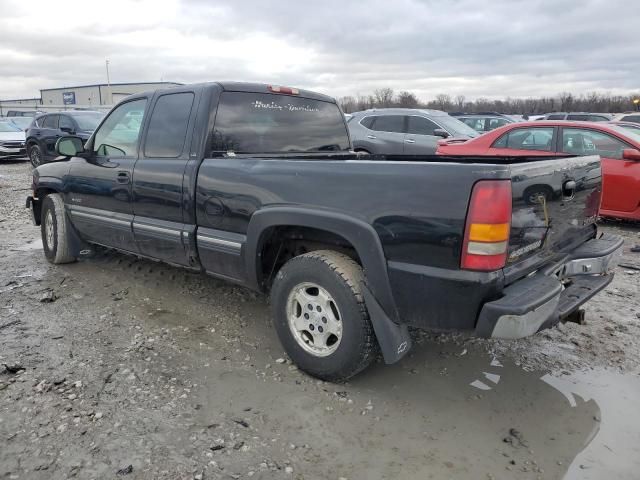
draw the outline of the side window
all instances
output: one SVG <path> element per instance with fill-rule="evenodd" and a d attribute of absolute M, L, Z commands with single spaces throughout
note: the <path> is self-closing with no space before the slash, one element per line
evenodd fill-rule
<path fill-rule="evenodd" d="M 407 133 L 414 134 L 423 135 L 427 135 L 434 136 L 434 130 L 440 128 L 439 126 L 430 120 L 423 117 L 413 116 L 409 116 L 408 123 L 408 129 Z"/>
<path fill-rule="evenodd" d="M 58 123 L 59 115 L 49 115 L 44 118 L 44 120 L 41 120 L 41 124 L 43 128 L 54 129 L 58 129 Z"/>
<path fill-rule="evenodd" d="M 64 115 L 60 115 L 59 120 L 59 128 L 64 131 L 70 132 L 75 130 L 75 128 L 73 122 L 68 116 Z"/>
<path fill-rule="evenodd" d="M 552 151 L 553 127 L 547 127 L 545 128 L 535 127 L 533 128 L 518 128 L 510 131 L 502 136 L 493 144 L 492 148 L 503 148 L 523 150 Z"/>
<path fill-rule="evenodd" d="M 590 115 L 589 118 L 590 121 L 594 122 L 598 122 L 609 121 L 610 119 L 606 117 L 598 115 Z"/>
<path fill-rule="evenodd" d="M 462 123 L 464 123 L 475 130 L 480 132 L 485 130 L 485 119 L 483 118 L 465 118 L 461 120 L 464 122 Z"/>
<path fill-rule="evenodd" d="M 372 127 L 376 118 L 377 117 L 371 116 L 370 116 L 361 120 L 361 125 L 368 129 L 372 129 Z"/>
<path fill-rule="evenodd" d="M 575 155 L 599 155 L 604 158 L 621 159 L 624 148 L 629 148 L 625 143 L 607 134 L 587 129 L 582 129 L 564 128 L 562 136 L 562 152 Z"/>
<path fill-rule="evenodd" d="M 589 115 L 579 114 L 572 114 L 574 115 L 569 115 L 567 116 L 567 120 L 578 121 L 589 121 Z"/>
<path fill-rule="evenodd" d="M 565 118 L 565 114 L 551 114 L 546 117 L 546 120 L 564 120 Z"/>
<path fill-rule="evenodd" d="M 145 157 L 175 158 L 180 156 L 184 148 L 189 120 L 194 100 L 194 93 L 190 92 L 163 95 L 158 98 L 150 118 L 144 149 Z"/>
<path fill-rule="evenodd" d="M 640 115 L 630 115 L 622 118 L 621 121 L 625 121 L 630 122 L 640 123 Z"/>
<path fill-rule="evenodd" d="M 140 132 L 147 99 L 138 99 L 120 105 L 113 110 L 95 133 L 94 140 L 94 150 L 97 155 L 106 156 L 136 156 Z"/>
<path fill-rule="evenodd" d="M 404 116 L 398 115 L 385 115 L 376 117 L 376 120 L 372 128 L 373 130 L 383 132 L 404 133 Z"/>

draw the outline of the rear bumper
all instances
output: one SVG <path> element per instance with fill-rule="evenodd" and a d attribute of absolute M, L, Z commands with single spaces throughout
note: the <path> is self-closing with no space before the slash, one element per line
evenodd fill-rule
<path fill-rule="evenodd" d="M 610 235 L 588 241 L 565 258 L 561 263 L 552 265 L 510 285 L 503 290 L 501 299 L 483 304 L 476 327 L 476 335 L 484 337 L 511 338 L 520 338 L 531 335 L 544 328 L 548 328 L 568 316 L 605 287 L 613 280 L 613 273 L 622 252 L 623 239 L 619 236 Z"/>

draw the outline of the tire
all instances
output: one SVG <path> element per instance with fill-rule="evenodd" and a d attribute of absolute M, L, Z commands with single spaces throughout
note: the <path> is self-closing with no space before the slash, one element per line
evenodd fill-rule
<path fill-rule="evenodd" d="M 300 369 L 313 376 L 328 381 L 344 381 L 368 367 L 378 354 L 378 345 L 365 305 L 361 287 L 364 277 L 363 269 L 348 256 L 334 251 L 319 250 L 292 258 L 277 273 L 271 292 L 273 322 L 279 338 L 287 354 Z"/>
<path fill-rule="evenodd" d="M 70 239 L 63 200 L 59 194 L 50 194 L 45 197 L 42 208 L 41 219 L 41 232 L 44 252 L 47 260 L 53 264 L 61 264 L 74 262 L 77 258 L 72 255 L 70 247 L 71 242 Z"/>
<path fill-rule="evenodd" d="M 43 162 L 42 152 L 40 148 L 37 144 L 33 144 L 29 147 L 28 156 L 33 168 L 35 168 L 42 164 Z"/>

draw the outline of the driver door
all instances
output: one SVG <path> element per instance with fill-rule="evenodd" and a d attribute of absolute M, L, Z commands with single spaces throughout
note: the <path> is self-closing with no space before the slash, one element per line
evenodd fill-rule
<path fill-rule="evenodd" d="M 140 135 L 147 102 L 147 97 L 133 99 L 119 105 L 111 111 L 85 146 L 87 153 L 86 158 L 75 158 L 71 161 L 67 182 L 66 204 L 73 224 L 85 239 L 95 243 L 135 253 L 137 249 L 133 233 L 132 180 L 134 166 L 137 160 Z"/>

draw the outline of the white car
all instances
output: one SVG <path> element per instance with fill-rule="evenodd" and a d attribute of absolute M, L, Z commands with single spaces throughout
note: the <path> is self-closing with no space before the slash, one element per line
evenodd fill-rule
<path fill-rule="evenodd" d="M 13 158 L 26 157 L 25 140 L 25 132 L 11 122 L 5 121 L 0 121 L 0 160 L 3 160 Z"/>

